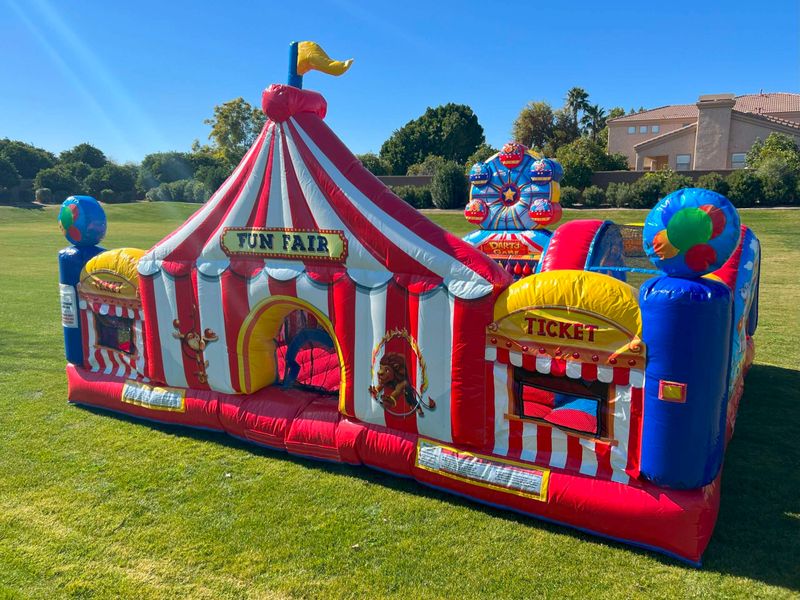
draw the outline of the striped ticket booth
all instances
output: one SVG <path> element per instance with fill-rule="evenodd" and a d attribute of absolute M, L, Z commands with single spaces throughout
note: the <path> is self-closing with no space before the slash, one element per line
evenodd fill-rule
<path fill-rule="evenodd" d="M 143 329 L 143 313 L 139 296 L 137 263 L 145 251 L 132 248 L 122 248 L 102 252 L 87 262 L 81 274 L 78 289 L 81 326 L 83 333 L 83 367 L 91 372 L 144 381 L 149 381 L 145 376 L 145 343 Z"/>

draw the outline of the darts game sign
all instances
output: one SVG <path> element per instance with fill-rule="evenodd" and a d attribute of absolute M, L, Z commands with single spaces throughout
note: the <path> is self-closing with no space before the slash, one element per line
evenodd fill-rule
<path fill-rule="evenodd" d="M 226 228 L 221 235 L 221 245 L 224 252 L 230 257 L 243 256 L 253 257 L 304 260 L 317 260 L 343 263 L 347 256 L 347 240 L 342 230 L 311 230 L 276 228 Z"/>

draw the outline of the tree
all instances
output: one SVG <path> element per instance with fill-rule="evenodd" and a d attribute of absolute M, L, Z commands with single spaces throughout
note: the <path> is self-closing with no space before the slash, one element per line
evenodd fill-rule
<path fill-rule="evenodd" d="M 73 175 L 75 177 L 82 183 L 92 170 L 92 168 L 87 163 L 78 161 L 78 162 L 59 163 L 58 168 Z"/>
<path fill-rule="evenodd" d="M 433 154 L 461 164 L 485 141 L 483 129 L 479 123 L 477 117 L 469 106 L 449 103 L 435 108 L 428 108 L 422 116 L 409 122 L 392 134 L 381 147 L 380 158 L 386 163 L 393 174 L 405 174 L 409 166 L 422 161 L 429 155 Z"/>
<path fill-rule="evenodd" d="M 237 165 L 255 141 L 266 121 L 266 116 L 260 108 L 255 108 L 240 97 L 214 107 L 214 117 L 203 122 L 211 126 L 209 137 L 213 142 L 216 150 L 231 166 Z"/>
<path fill-rule="evenodd" d="M 554 114 L 552 108 L 546 101 L 529 102 L 520 112 L 514 122 L 512 129 L 512 136 L 517 141 L 533 148 L 542 149 L 553 136 L 554 124 Z"/>
<path fill-rule="evenodd" d="M 71 149 L 61 152 L 59 156 L 59 162 L 64 163 L 72 163 L 81 162 L 86 164 L 95 169 L 103 167 L 108 161 L 104 153 L 97 148 L 87 143 L 81 143 Z"/>
<path fill-rule="evenodd" d="M 461 166 L 457 162 L 449 161 L 443 164 L 434 175 L 431 185 L 431 193 L 433 202 L 436 207 L 442 209 L 449 209 L 462 207 L 466 204 L 468 196 L 468 187 L 467 178 Z"/>
<path fill-rule="evenodd" d="M 593 105 L 590 105 L 585 108 L 581 123 L 591 139 L 595 142 L 600 131 L 605 128 L 607 117 L 605 111 L 597 104 Z"/>
<path fill-rule="evenodd" d="M 589 94 L 582 88 L 578 87 L 574 87 L 567 91 L 565 102 L 565 108 L 568 110 L 572 117 L 573 122 L 577 125 L 579 122 L 578 113 L 585 110 L 589 106 L 588 102 Z"/>
<path fill-rule="evenodd" d="M 157 186 L 162 183 L 167 183 L 184 179 L 190 179 L 194 176 L 195 168 L 192 158 L 189 154 L 178 152 L 161 152 L 146 155 L 143 159 L 139 169 L 138 182 L 141 189 L 146 190 Z"/>
<path fill-rule="evenodd" d="M 85 179 L 84 185 L 93 196 L 98 197 L 103 189 L 108 189 L 112 190 L 118 194 L 129 194 L 135 191 L 136 171 L 133 167 L 117 165 L 109 162 L 101 168 L 93 170 Z"/>
<path fill-rule="evenodd" d="M 365 168 L 373 174 L 373 175 L 380 176 L 388 175 L 388 168 L 380 158 L 379 156 L 373 153 L 364 153 L 356 156 Z"/>
<path fill-rule="evenodd" d="M 465 165 L 468 171 L 471 167 L 471 166 L 478 162 L 485 162 L 490 157 L 500 151 L 489 144 L 483 143 L 466 159 Z"/>
<path fill-rule="evenodd" d="M 9 160 L 0 156 L 0 190 L 9 189 L 17 186 L 20 182 L 20 177 L 13 163 Z"/>
<path fill-rule="evenodd" d="M 619 170 L 627 168 L 627 159 L 622 155 L 607 155 L 603 147 L 586 137 L 581 137 L 559 148 L 556 153 L 556 157 L 562 165 L 565 175 L 561 184 L 581 188 L 585 188 L 591 184 L 591 176 L 593 172 L 607 170 Z"/>
<path fill-rule="evenodd" d="M 34 178 L 38 172 L 42 169 L 53 167 L 56 162 L 55 156 L 51 153 L 45 150 L 23 142 L 6 138 L 0 141 L 0 155 L 8 160 L 13 164 L 21 178 L 26 179 Z"/>
<path fill-rule="evenodd" d="M 578 127 L 577 122 L 573 120 L 572 114 L 565 108 L 554 111 L 554 117 L 553 134 L 551 138 L 545 145 L 543 149 L 543 153 L 548 156 L 555 156 L 559 148 L 574 141 L 580 137 L 580 133 Z"/>
<path fill-rule="evenodd" d="M 758 169 L 764 161 L 774 158 L 778 158 L 782 160 L 792 169 L 796 172 L 800 171 L 800 149 L 794 139 L 790 136 L 781 133 L 773 132 L 763 142 L 758 138 L 746 155 L 746 160 L 747 166 L 754 169 Z"/>
<path fill-rule="evenodd" d="M 34 189 L 47 188 L 52 190 L 55 202 L 62 202 L 67 196 L 81 193 L 85 190 L 82 185 L 75 176 L 60 167 L 51 167 L 49 168 L 41 169 L 36 175 L 34 179 Z"/>
<path fill-rule="evenodd" d="M 432 176 L 436 174 L 447 161 L 443 157 L 435 155 L 430 155 L 421 162 L 410 166 L 407 171 L 407 175 L 420 176 Z"/>

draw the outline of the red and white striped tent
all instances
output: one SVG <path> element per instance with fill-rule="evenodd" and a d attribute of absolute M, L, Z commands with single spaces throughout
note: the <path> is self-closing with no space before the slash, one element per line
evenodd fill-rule
<path fill-rule="evenodd" d="M 294 297 L 313 307 L 330 322 L 339 346 L 343 369 L 340 405 L 344 413 L 364 421 L 428 435 L 440 440 L 483 445 L 491 442 L 494 407 L 483 391 L 487 373 L 484 357 L 485 333 L 497 295 L 511 282 L 510 276 L 489 258 L 437 226 L 397 197 L 364 167 L 325 124 L 326 102 L 318 93 L 276 84 L 264 91 L 262 105 L 269 121 L 232 175 L 201 209 L 170 235 L 154 246 L 139 262 L 140 292 L 144 306 L 148 377 L 170 385 L 242 394 L 242 357 L 236 348 L 244 323 L 267 297 L 282 296 Z M 403 418 L 389 414 L 368 394 L 373 381 L 373 351 L 383 352 L 398 340 L 381 346 L 385 334 L 404 329 L 417 344 L 421 358 L 405 349 L 411 382 L 419 389 L 425 367 L 428 381 L 426 396 L 435 401 L 436 410 Z M 346 257 L 339 262 L 241 255 L 229 252 L 221 239 L 228 228 L 341 232 L 346 242 Z M 200 332 L 210 329 L 219 337 L 205 348 L 207 383 L 196 375 L 197 366 L 174 336 L 174 318 Z"/>

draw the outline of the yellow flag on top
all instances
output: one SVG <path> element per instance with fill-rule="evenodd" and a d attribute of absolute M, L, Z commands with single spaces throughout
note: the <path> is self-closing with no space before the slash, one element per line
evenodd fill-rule
<path fill-rule="evenodd" d="M 327 54 L 317 43 L 309 41 L 303 41 L 298 43 L 297 66 L 296 73 L 301 76 L 311 70 L 317 70 L 330 75 L 339 76 L 346 72 L 352 64 L 353 59 L 349 59 L 344 61 L 333 60 Z"/>

